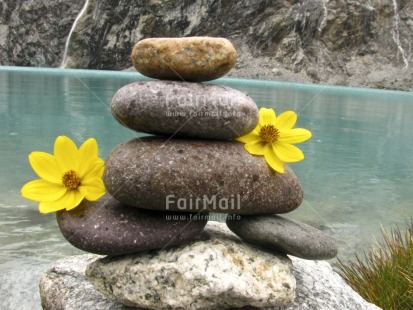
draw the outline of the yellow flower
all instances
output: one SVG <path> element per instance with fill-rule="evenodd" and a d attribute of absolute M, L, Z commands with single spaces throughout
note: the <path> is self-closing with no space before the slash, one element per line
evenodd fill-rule
<path fill-rule="evenodd" d="M 284 166 L 283 162 L 296 162 L 304 159 L 304 154 L 300 149 L 293 145 L 308 140 L 311 136 L 311 132 L 302 128 L 291 128 L 295 125 L 297 118 L 296 112 L 290 111 L 283 112 L 277 118 L 274 109 L 261 108 L 259 112 L 259 121 L 257 126 L 253 131 L 248 134 L 236 139 L 241 142 L 246 143 L 244 149 L 251 154 L 264 156 L 266 161 L 272 169 L 284 174 Z"/>
<path fill-rule="evenodd" d="M 38 210 L 42 213 L 47 213 L 65 209 L 70 210 L 78 206 L 84 198 L 91 201 L 95 201 L 105 194 L 106 191 L 102 179 L 104 167 L 104 161 L 98 157 L 98 146 L 96 140 L 91 138 L 84 142 L 79 149 L 71 139 L 65 136 L 58 136 L 54 145 L 54 155 L 43 152 L 32 152 L 29 156 L 29 161 L 33 170 L 41 178 L 29 182 L 24 185 L 21 190 L 22 196 L 28 199 L 40 202 Z"/>

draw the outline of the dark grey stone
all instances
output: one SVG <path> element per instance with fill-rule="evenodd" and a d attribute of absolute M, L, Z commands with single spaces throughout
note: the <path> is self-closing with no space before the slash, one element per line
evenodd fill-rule
<path fill-rule="evenodd" d="M 112 99 L 111 110 L 115 118 L 123 125 L 136 131 L 169 136 L 183 136 L 216 139 L 234 139 L 250 132 L 255 128 L 258 122 L 258 109 L 256 103 L 247 95 L 237 90 L 224 86 L 196 83 L 169 81 L 144 81 L 126 85 L 117 91 Z"/>
<path fill-rule="evenodd" d="M 159 249 L 181 244 L 191 240 L 201 232 L 208 221 L 200 216 L 194 219 L 195 214 L 144 210 L 130 207 L 119 202 L 107 194 L 95 202 L 85 200 L 73 210 L 57 212 L 57 220 L 62 234 L 71 244 L 80 249 L 91 253 L 107 255 L 119 255 L 155 249 Z"/>
<path fill-rule="evenodd" d="M 169 141 L 163 138 L 155 137 L 146 137 L 139 139 L 134 139 L 120 145 L 111 152 L 107 159 L 103 179 L 107 189 L 115 198 L 128 205 L 155 210 L 167 210 L 193 212 L 200 210 L 206 210 L 217 213 L 260 214 L 286 213 L 298 207 L 302 201 L 303 192 L 298 180 L 293 171 L 286 166 L 285 173 L 281 174 L 272 170 L 261 156 L 254 156 L 246 152 L 242 143 L 231 141 L 176 139 Z"/>
<path fill-rule="evenodd" d="M 337 248 L 333 239 L 319 230 L 309 225 L 294 220 L 290 220 L 276 215 L 254 216 L 234 216 L 228 215 L 226 222 L 228 227 L 236 234 L 248 242 L 278 251 L 287 254 L 306 259 L 318 260 L 334 258 L 337 254 Z"/>

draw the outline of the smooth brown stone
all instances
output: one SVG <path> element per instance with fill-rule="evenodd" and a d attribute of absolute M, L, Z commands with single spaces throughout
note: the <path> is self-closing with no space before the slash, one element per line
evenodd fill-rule
<path fill-rule="evenodd" d="M 272 170 L 261 156 L 254 156 L 246 152 L 243 143 L 232 141 L 195 140 L 175 139 L 169 140 L 157 137 L 146 137 L 144 138 L 131 140 L 115 148 L 107 158 L 103 179 L 107 189 L 115 198 L 131 206 L 156 210 L 166 210 L 192 212 L 203 210 L 219 213 L 248 214 L 269 214 L 290 212 L 299 206 L 303 198 L 303 192 L 298 180 L 293 171 L 286 166 L 284 175 Z"/>
<path fill-rule="evenodd" d="M 185 37 L 183 38 L 150 38 L 139 41 L 133 48 L 131 57 L 133 64 L 137 71 L 144 75 L 152 78 L 161 79 L 187 81 L 196 81 L 198 82 L 211 80 L 219 78 L 223 76 L 232 69 L 235 64 L 237 57 L 236 51 L 230 41 L 224 38 L 206 37 Z"/>
<path fill-rule="evenodd" d="M 259 113 L 256 103 L 247 95 L 235 89 L 226 86 L 173 81 L 156 81 L 137 82 L 126 85 L 117 91 L 112 100 L 111 107 L 112 115 L 123 125 L 136 131 L 167 136 L 182 136 L 213 139 L 234 139 L 250 132 L 257 126 Z"/>
<path fill-rule="evenodd" d="M 59 211 L 56 215 L 60 230 L 65 238 L 75 247 L 88 252 L 105 255 L 119 255 L 169 247 L 185 243 L 193 239 L 202 231 L 207 222 L 206 218 L 200 215 L 185 213 L 152 211 L 133 208 L 119 202 L 107 194 L 98 200 L 93 202 L 85 200 L 77 207 L 69 211 Z"/>

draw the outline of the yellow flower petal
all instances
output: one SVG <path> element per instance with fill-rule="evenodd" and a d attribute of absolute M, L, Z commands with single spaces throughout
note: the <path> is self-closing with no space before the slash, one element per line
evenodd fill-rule
<path fill-rule="evenodd" d="M 95 201 L 97 200 L 105 194 L 106 190 L 103 182 L 101 178 L 99 177 L 92 177 L 92 178 L 85 180 L 79 188 L 79 191 L 83 192 L 85 194 L 85 198 L 90 201 Z"/>
<path fill-rule="evenodd" d="M 98 175 L 101 177 L 103 174 L 104 162 L 102 159 L 95 157 L 97 158 L 91 158 L 86 164 L 82 163 L 80 166 L 79 174 L 80 178 L 86 178 L 92 175 Z"/>
<path fill-rule="evenodd" d="M 84 193 L 78 190 L 73 190 L 71 191 L 70 192 L 70 197 L 67 201 L 67 203 L 65 207 L 66 210 L 68 211 L 78 206 L 82 201 L 85 197 Z"/>
<path fill-rule="evenodd" d="M 45 214 L 58 211 L 63 209 L 65 208 L 60 205 L 49 202 L 40 202 L 39 207 L 39 212 L 43 214 Z"/>
<path fill-rule="evenodd" d="M 276 120 L 276 115 L 274 110 L 273 109 L 261 108 L 259 111 L 259 126 L 261 127 L 265 125 L 272 124 L 274 124 Z"/>
<path fill-rule="evenodd" d="M 285 143 L 294 144 L 303 142 L 307 140 L 312 136 L 311 132 L 306 129 L 300 128 L 295 128 L 282 132 L 282 133 L 278 139 L 279 143 Z"/>
<path fill-rule="evenodd" d="M 253 131 L 247 134 L 236 139 L 237 141 L 245 143 L 251 142 L 255 141 L 260 140 L 260 136 L 258 132 L 255 130 L 253 130 Z"/>
<path fill-rule="evenodd" d="M 70 210 L 76 207 L 80 204 L 84 197 L 84 196 L 80 191 L 76 190 L 69 190 L 66 194 L 59 199 L 54 201 L 42 202 L 39 205 L 39 209 L 40 213 L 47 213 L 54 212 L 60 210 L 67 209 L 65 210 Z"/>
<path fill-rule="evenodd" d="M 81 177 L 85 175 L 90 168 L 90 164 L 94 164 L 94 160 L 98 158 L 98 148 L 96 140 L 92 138 L 90 138 L 82 144 L 79 150 L 78 163 L 78 172 L 80 176 Z"/>
<path fill-rule="evenodd" d="M 289 144 L 278 143 L 274 143 L 273 146 L 273 151 L 279 159 L 285 162 L 295 162 L 300 161 L 304 159 L 304 155 L 302 151 L 297 147 L 293 145 Z"/>
<path fill-rule="evenodd" d="M 93 171 L 96 171 L 96 175 L 101 178 L 102 178 L 104 171 L 105 164 L 103 160 L 99 158 L 98 159 L 96 163 L 96 166 L 95 166 Z"/>
<path fill-rule="evenodd" d="M 73 170 L 78 171 L 78 160 L 79 152 L 74 142 L 69 138 L 65 136 L 60 136 L 55 140 L 54 151 L 54 155 L 58 166 L 62 174 L 69 170 Z"/>
<path fill-rule="evenodd" d="M 62 197 L 66 193 L 67 189 L 62 184 L 58 185 L 53 183 L 48 182 L 42 179 L 37 179 L 39 180 L 34 180 L 27 183 L 22 187 L 21 192 L 22 196 L 28 199 L 36 201 L 51 201 L 56 200 Z"/>
<path fill-rule="evenodd" d="M 244 145 L 244 149 L 249 153 L 253 155 L 264 155 L 267 151 L 269 147 L 267 143 L 263 142 L 260 140 L 256 141 L 254 141 L 247 143 Z"/>
<path fill-rule="evenodd" d="M 291 111 L 285 111 L 278 116 L 273 124 L 279 131 L 282 131 L 291 129 L 295 124 L 297 120 L 297 116 L 295 112 Z"/>
<path fill-rule="evenodd" d="M 61 184 L 62 180 L 61 179 L 62 175 L 59 170 L 55 159 L 53 155 L 43 152 L 32 152 L 29 156 L 29 161 L 32 168 L 39 177 L 49 182 L 57 184 Z"/>
<path fill-rule="evenodd" d="M 276 155 L 272 150 L 269 150 L 264 156 L 265 159 L 269 166 L 274 170 L 280 173 L 284 173 L 284 165 L 283 163 Z"/>
<path fill-rule="evenodd" d="M 85 178 L 88 178 L 92 176 L 97 176 L 102 177 L 104 168 L 104 162 L 103 160 L 99 158 L 94 158 L 96 159 L 91 159 L 88 164 L 83 167 L 83 171 L 79 172 L 79 177 L 80 175 L 81 179 Z"/>
<path fill-rule="evenodd" d="M 79 154 L 81 159 L 88 158 L 93 158 L 98 157 L 98 146 L 96 141 L 94 138 L 90 138 L 84 142 L 79 149 Z"/>

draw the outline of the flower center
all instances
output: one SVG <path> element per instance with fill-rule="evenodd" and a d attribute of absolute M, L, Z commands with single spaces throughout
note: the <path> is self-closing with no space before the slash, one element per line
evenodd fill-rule
<path fill-rule="evenodd" d="M 269 143 L 276 141 L 279 136 L 279 132 L 277 128 L 276 128 L 272 125 L 264 125 L 260 130 L 259 134 L 261 138 L 264 142 Z"/>
<path fill-rule="evenodd" d="M 79 185 L 80 187 L 81 180 L 78 176 L 75 171 L 72 170 L 68 170 L 62 177 L 62 182 L 64 185 L 66 187 L 70 189 L 76 189 Z"/>

